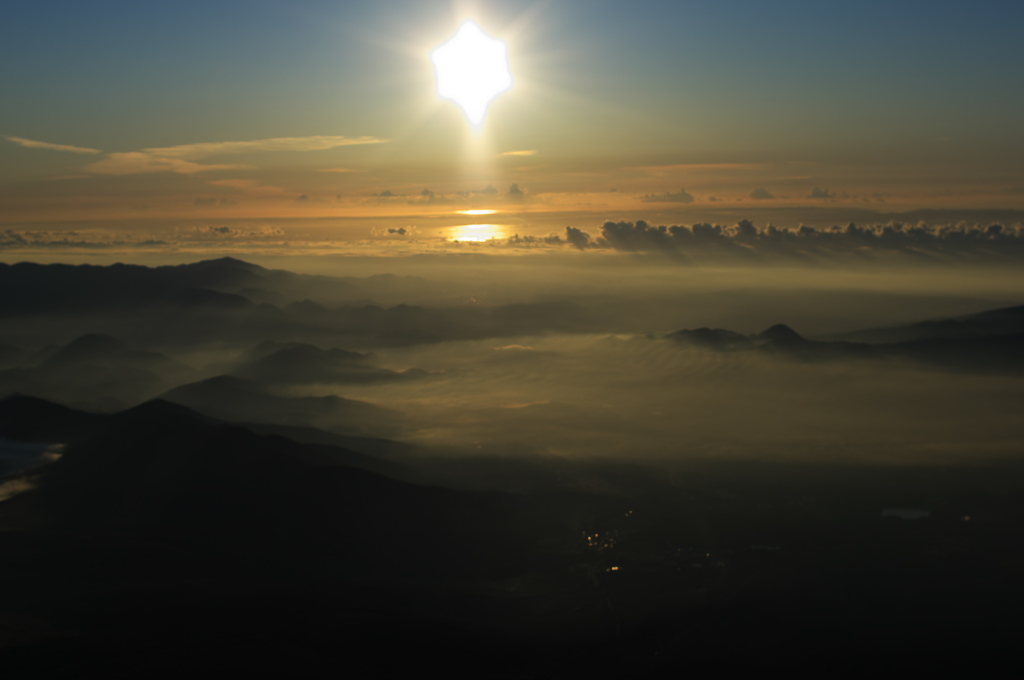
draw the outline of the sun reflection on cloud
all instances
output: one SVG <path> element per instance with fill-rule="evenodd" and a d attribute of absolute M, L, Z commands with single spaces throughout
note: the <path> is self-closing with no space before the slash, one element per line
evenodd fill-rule
<path fill-rule="evenodd" d="M 498 212 L 497 210 L 489 209 L 471 209 L 469 210 L 463 210 L 457 211 L 456 210 L 457 214 L 466 215 L 489 215 L 494 214 Z"/>
<path fill-rule="evenodd" d="M 507 238 L 507 234 L 504 225 L 490 224 L 472 224 L 452 227 L 447 230 L 448 238 L 453 241 L 483 242 L 493 239 Z"/>

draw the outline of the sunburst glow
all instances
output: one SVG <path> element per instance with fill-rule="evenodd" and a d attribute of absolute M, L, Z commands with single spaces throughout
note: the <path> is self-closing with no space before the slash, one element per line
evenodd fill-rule
<path fill-rule="evenodd" d="M 488 106 L 494 97 L 510 88 L 513 80 L 509 71 L 506 45 L 501 41 L 486 35 L 474 22 L 464 22 L 454 37 L 434 51 L 431 56 L 436 71 L 438 92 L 441 97 L 453 101 L 462 108 L 467 118 L 474 127 L 482 123 Z"/>
<path fill-rule="evenodd" d="M 462 225 L 448 229 L 448 239 L 455 241 L 482 242 L 494 239 L 504 238 L 507 236 L 505 228 L 501 225 L 495 224 L 473 224 L 469 225 Z"/>

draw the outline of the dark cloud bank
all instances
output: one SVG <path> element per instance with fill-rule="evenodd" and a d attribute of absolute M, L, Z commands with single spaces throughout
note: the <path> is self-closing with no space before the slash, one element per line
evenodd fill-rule
<path fill-rule="evenodd" d="M 514 237 L 513 243 L 567 244 L 578 249 L 609 249 L 627 252 L 647 252 L 664 253 L 679 257 L 712 253 L 723 257 L 750 258 L 824 256 L 866 253 L 942 254 L 972 256 L 1018 257 L 1024 253 L 1024 229 L 1019 224 L 1008 227 L 1002 224 L 981 225 L 962 223 L 953 225 L 933 226 L 924 223 L 908 224 L 892 221 L 885 224 L 858 225 L 853 223 L 824 230 L 804 225 L 797 228 L 758 227 L 747 219 L 731 225 L 700 223 L 690 225 L 654 226 L 642 220 L 634 222 L 605 222 L 596 236 L 576 227 L 567 227 L 563 235 L 537 239 Z"/>

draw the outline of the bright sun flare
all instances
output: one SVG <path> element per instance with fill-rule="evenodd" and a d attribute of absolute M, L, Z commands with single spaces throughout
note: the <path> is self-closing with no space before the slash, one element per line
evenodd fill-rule
<path fill-rule="evenodd" d="M 512 81 L 508 66 L 506 47 L 504 43 L 487 35 L 473 22 L 464 22 L 454 37 L 434 51 L 431 56 L 436 70 L 439 96 L 452 100 L 460 106 L 472 125 L 477 126 L 481 124 L 490 101 L 497 95 L 510 88 Z"/>

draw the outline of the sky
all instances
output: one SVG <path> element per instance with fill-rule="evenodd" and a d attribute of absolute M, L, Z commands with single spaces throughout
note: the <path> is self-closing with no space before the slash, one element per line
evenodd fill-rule
<path fill-rule="evenodd" d="M 792 226 L 825 214 L 843 224 L 842 214 L 1024 209 L 1024 128 L 1018 118 L 1024 107 L 1024 53 L 1018 48 L 1024 5 L 1013 1 L 804 2 L 798 0 L 694 2 L 576 0 L 465 2 L 425 0 L 268 2 L 261 0 L 158 3 L 8 0 L 0 37 L 0 229 L 60 229 L 93 225 L 140 234 L 175 225 L 213 225 L 242 220 L 260 230 L 281 219 L 347 238 L 427 230 L 434 225 L 467 233 L 463 210 L 491 210 L 508 229 L 481 229 L 484 236 L 546 232 L 570 224 L 591 228 L 609 219 L 673 224 L 746 215 Z M 513 87 L 493 100 L 482 125 L 475 130 L 453 103 L 439 98 L 429 54 L 469 19 L 507 44 Z"/>

